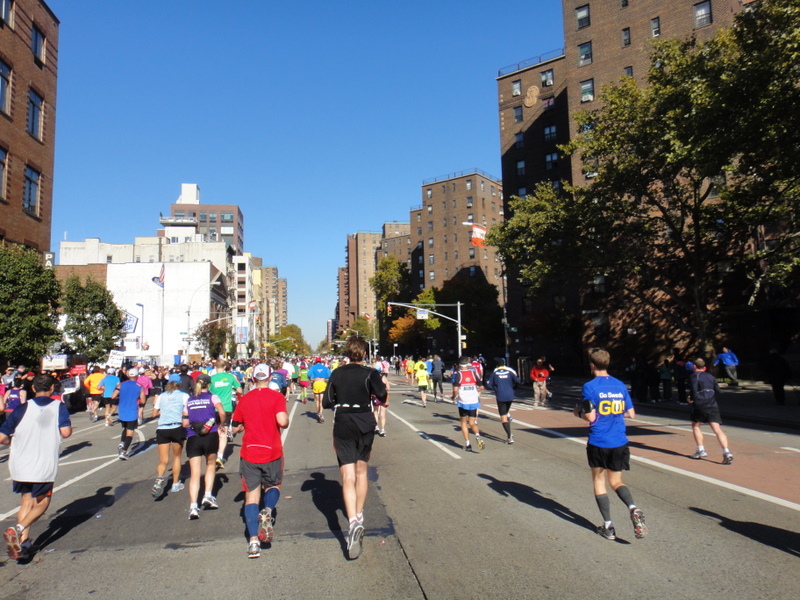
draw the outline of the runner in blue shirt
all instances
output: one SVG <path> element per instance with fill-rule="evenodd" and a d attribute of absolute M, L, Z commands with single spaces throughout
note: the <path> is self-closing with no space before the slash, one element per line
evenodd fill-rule
<path fill-rule="evenodd" d="M 622 480 L 622 470 L 629 470 L 630 454 L 624 417 L 635 418 L 635 412 L 632 401 L 624 383 L 608 374 L 610 354 L 602 348 L 592 348 L 589 352 L 590 366 L 594 379 L 585 384 L 582 391 L 583 403 L 575 406 L 573 414 L 588 422 L 590 426 L 587 447 L 587 455 L 592 474 L 595 499 L 604 521 L 597 529 L 597 533 L 606 539 L 616 540 L 615 531 L 611 517 L 610 501 L 606 490 L 606 481 L 628 508 L 636 538 L 643 538 L 647 532 L 644 514 L 634 503 L 631 492 Z"/>
<path fill-rule="evenodd" d="M 517 373 L 512 369 L 506 365 L 505 359 L 497 358 L 498 367 L 493 372 L 486 382 L 488 388 L 495 391 L 498 410 L 502 425 L 507 435 L 507 444 L 513 444 L 514 440 L 511 430 L 509 416 L 510 407 L 515 395 L 515 389 L 520 383 Z"/>

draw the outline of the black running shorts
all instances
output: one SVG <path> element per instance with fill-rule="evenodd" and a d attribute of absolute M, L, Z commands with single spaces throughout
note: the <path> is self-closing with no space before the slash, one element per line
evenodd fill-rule
<path fill-rule="evenodd" d="M 156 440 L 157 444 L 180 443 L 182 444 L 186 439 L 186 429 L 181 426 L 176 427 L 156 430 Z"/>
<path fill-rule="evenodd" d="M 241 477 L 243 491 L 248 492 L 257 489 L 260 485 L 265 489 L 281 486 L 284 468 L 283 463 L 283 457 L 282 457 L 267 463 L 252 463 L 240 458 L 240 464 L 239 473 Z"/>
<path fill-rule="evenodd" d="M 701 423 L 715 423 L 722 424 L 721 417 L 718 407 L 700 409 L 700 408 L 693 406 L 690 417 L 692 422 Z"/>
<path fill-rule="evenodd" d="M 590 468 L 600 468 L 618 472 L 630 470 L 630 452 L 628 444 L 614 448 L 603 448 L 587 444 L 587 457 Z"/>
<path fill-rule="evenodd" d="M 498 412 L 500 416 L 504 416 L 508 414 L 511 407 L 512 402 L 504 402 L 498 401 L 497 406 Z"/>
<path fill-rule="evenodd" d="M 342 413 L 336 414 L 333 429 L 333 441 L 339 465 L 354 464 L 359 461 L 367 462 L 369 460 L 374 439 L 376 420 L 372 412 L 364 413 Z"/>
<path fill-rule="evenodd" d="M 469 409 L 458 407 L 459 417 L 462 418 L 466 417 L 469 418 L 477 418 L 477 409 Z"/>
<path fill-rule="evenodd" d="M 219 446 L 219 436 L 217 432 L 212 432 L 202 436 L 198 435 L 187 437 L 186 449 L 187 457 L 192 458 L 206 456 L 217 453 Z"/>

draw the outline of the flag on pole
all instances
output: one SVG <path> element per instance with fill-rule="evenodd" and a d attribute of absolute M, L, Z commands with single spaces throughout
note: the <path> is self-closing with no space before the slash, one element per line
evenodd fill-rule
<path fill-rule="evenodd" d="M 476 224 L 472 226 L 472 231 L 471 240 L 473 245 L 476 246 L 485 247 L 486 228 Z"/>
<path fill-rule="evenodd" d="M 163 263 L 161 269 L 159 276 L 157 277 L 153 277 L 152 280 L 155 284 L 162 288 L 164 288 L 165 273 L 165 266 Z"/>

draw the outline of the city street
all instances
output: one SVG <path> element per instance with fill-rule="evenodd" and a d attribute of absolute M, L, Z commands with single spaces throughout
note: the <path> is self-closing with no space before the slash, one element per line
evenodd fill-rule
<path fill-rule="evenodd" d="M 73 414 L 74 435 L 63 443 L 61 465 L 51 508 L 32 533 L 41 550 L 31 565 L 0 558 L 0 598 L 101 598 L 136 597 L 247 598 L 577 598 L 618 599 L 791 598 L 800 596 L 800 490 L 797 475 L 800 464 L 800 435 L 793 431 L 763 430 L 725 424 L 735 462 L 726 467 L 713 435 L 706 429 L 707 460 L 690 460 L 694 445 L 688 423 L 682 415 L 639 414 L 628 426 L 633 460 L 624 478 L 649 524 L 649 536 L 636 540 L 624 505 L 611 493 L 617 541 L 606 541 L 593 531 L 601 521 L 593 496 L 585 452 L 586 427 L 570 413 L 576 399 L 560 393 L 556 384 L 551 405 L 539 409 L 520 401 L 512 411 L 515 444 L 507 446 L 491 392 L 484 392 L 480 426 L 487 443 L 483 452 L 465 453 L 455 408 L 450 402 L 421 405 L 416 390 L 393 375 L 386 438 L 376 438 L 371 462 L 363 556 L 356 561 L 346 559 L 339 473 L 331 443 L 331 411 L 322 425 L 313 416 L 313 403 L 300 404 L 292 394 L 288 406 L 291 422 L 285 433 L 285 474 L 273 543 L 255 560 L 247 559 L 236 441 L 226 469 L 218 473 L 219 511 L 203 511 L 199 520 L 189 522 L 187 489 L 154 501 L 150 493 L 155 475 L 154 421 L 139 428 L 134 455 L 127 463 L 116 459 L 120 428 L 90 423 L 85 413 Z M 0 509 L 4 528 L 12 523 L 17 503 L 4 465 Z M 2 449 L 0 462 L 6 462 L 8 449 Z"/>

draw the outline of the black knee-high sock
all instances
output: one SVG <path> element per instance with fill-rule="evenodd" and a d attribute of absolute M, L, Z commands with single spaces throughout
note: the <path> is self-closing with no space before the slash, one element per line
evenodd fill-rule
<path fill-rule="evenodd" d="M 506 421 L 502 423 L 504 429 L 508 437 L 512 436 L 511 435 L 511 428 L 510 423 Z"/>
<path fill-rule="evenodd" d="M 630 507 L 635 505 L 631 494 L 628 487 L 624 485 L 621 485 L 615 490 L 618 496 L 626 505 L 626 506 Z"/>
<path fill-rule="evenodd" d="M 123 439 L 123 450 L 126 451 L 128 450 L 132 442 L 132 436 L 125 436 Z"/>
<path fill-rule="evenodd" d="M 611 516 L 610 501 L 607 494 L 603 494 L 601 495 L 595 495 L 595 499 L 598 507 L 601 513 L 602 517 L 605 522 L 611 522 Z"/>

